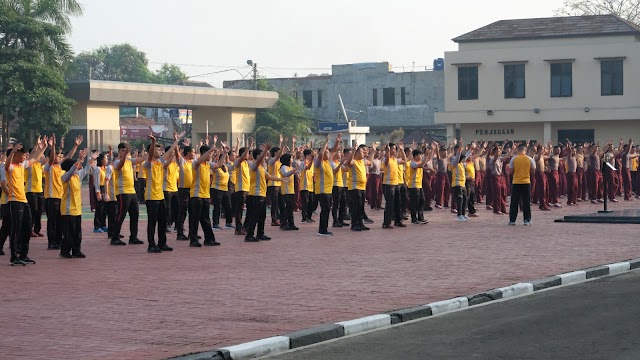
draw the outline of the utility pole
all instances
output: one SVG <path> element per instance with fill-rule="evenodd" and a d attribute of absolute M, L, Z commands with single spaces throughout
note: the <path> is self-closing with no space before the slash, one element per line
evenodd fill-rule
<path fill-rule="evenodd" d="M 254 63 L 253 66 L 253 76 L 254 86 L 254 90 L 258 90 L 257 75 L 257 63 Z"/>

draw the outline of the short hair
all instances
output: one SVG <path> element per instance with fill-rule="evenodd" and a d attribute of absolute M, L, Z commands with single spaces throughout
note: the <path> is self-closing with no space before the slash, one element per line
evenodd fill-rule
<path fill-rule="evenodd" d="M 122 142 L 120 143 L 119 143 L 117 147 L 120 151 L 120 149 L 125 149 L 127 146 L 127 144 L 123 142 Z"/>
<path fill-rule="evenodd" d="M 254 159 L 257 159 L 261 154 L 263 150 L 258 148 L 257 148 L 253 150 L 252 155 Z"/>
<path fill-rule="evenodd" d="M 207 145 L 201 145 L 199 149 L 199 152 L 201 155 L 209 151 L 210 149 L 211 148 Z"/>
<path fill-rule="evenodd" d="M 276 155 L 275 154 L 279 151 L 280 151 L 280 148 L 278 147 L 274 147 L 270 149 L 270 154 L 272 157 Z"/>
<path fill-rule="evenodd" d="M 312 154 L 312 150 L 310 149 L 304 149 L 303 154 L 305 157 Z"/>
<path fill-rule="evenodd" d="M 98 166 L 102 166 L 101 165 L 105 158 L 105 155 L 102 154 L 97 157 L 96 162 Z"/>
<path fill-rule="evenodd" d="M 62 170 L 67 171 L 69 171 L 73 166 L 76 162 L 76 160 L 72 159 L 67 159 L 63 161 L 61 165 Z"/>
<path fill-rule="evenodd" d="M 363 144 L 362 144 L 358 146 L 358 149 L 368 148 L 367 145 Z"/>
<path fill-rule="evenodd" d="M 411 153 L 411 149 L 409 148 L 405 148 L 404 151 L 406 155 Z"/>
<path fill-rule="evenodd" d="M 526 149 L 526 145 L 522 145 L 522 144 L 518 146 L 518 151 L 525 151 Z"/>
<path fill-rule="evenodd" d="M 247 147 L 241 147 L 238 152 L 241 156 L 246 150 L 247 152 Z"/>
<path fill-rule="evenodd" d="M 5 151 L 6 156 L 9 157 L 12 151 L 12 149 L 9 149 Z"/>
<path fill-rule="evenodd" d="M 171 146 L 166 146 L 164 149 L 165 152 L 168 152 L 170 150 Z"/>
<path fill-rule="evenodd" d="M 184 146 L 183 151 L 184 154 L 187 154 L 192 152 L 195 150 L 192 147 L 187 145 L 188 146 Z"/>
<path fill-rule="evenodd" d="M 343 154 L 347 154 L 351 152 L 351 148 L 347 148 L 343 149 Z"/>
<path fill-rule="evenodd" d="M 422 151 L 418 149 L 416 149 L 412 151 L 413 158 L 414 157 L 422 154 Z"/>

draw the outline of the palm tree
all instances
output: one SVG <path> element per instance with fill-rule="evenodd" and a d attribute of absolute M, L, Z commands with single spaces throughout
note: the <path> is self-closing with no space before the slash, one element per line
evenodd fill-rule
<path fill-rule="evenodd" d="M 77 16 L 82 15 L 83 11 L 82 5 L 75 0 L 0 0 L 0 2 L 5 3 L 19 15 L 27 16 L 36 20 L 44 21 L 59 27 L 66 33 L 71 30 L 70 16 Z"/>

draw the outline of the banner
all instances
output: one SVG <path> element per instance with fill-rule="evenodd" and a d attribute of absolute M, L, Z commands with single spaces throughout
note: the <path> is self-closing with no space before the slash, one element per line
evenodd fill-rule
<path fill-rule="evenodd" d="M 348 124 L 346 123 L 336 123 L 326 122 L 322 122 L 318 124 L 318 130 L 320 133 L 337 132 L 344 132 L 348 131 Z"/>
<path fill-rule="evenodd" d="M 136 107 L 132 107 L 120 106 L 119 111 L 119 116 L 122 117 L 137 117 L 138 113 L 138 108 Z"/>

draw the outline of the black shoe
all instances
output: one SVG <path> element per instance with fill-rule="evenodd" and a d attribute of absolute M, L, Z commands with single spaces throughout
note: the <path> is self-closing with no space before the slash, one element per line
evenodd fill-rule
<path fill-rule="evenodd" d="M 202 244 L 197 241 L 191 241 L 189 245 L 191 247 L 202 247 Z"/>
<path fill-rule="evenodd" d="M 350 224 L 343 221 L 340 223 L 343 227 L 350 226 Z"/>
<path fill-rule="evenodd" d="M 414 219 L 414 220 L 411 221 L 412 224 L 421 224 L 419 221 Z"/>
<path fill-rule="evenodd" d="M 427 207 L 423 209 L 426 211 L 433 211 L 433 208 L 431 207 Z"/>
<path fill-rule="evenodd" d="M 62 253 L 58 255 L 60 256 L 59 257 L 63 258 L 67 258 L 68 259 L 72 258 L 72 255 L 69 253 Z"/>
<path fill-rule="evenodd" d="M 307 218 L 307 223 L 313 223 L 316 221 L 310 218 L 308 220 Z"/>
<path fill-rule="evenodd" d="M 148 253 L 161 253 L 162 251 L 157 246 L 153 245 L 154 246 L 149 246 L 147 250 Z"/>
<path fill-rule="evenodd" d="M 258 236 L 257 239 L 263 241 L 267 241 L 271 240 L 271 237 L 264 235 L 260 235 L 262 236 Z"/>
<path fill-rule="evenodd" d="M 71 256 L 74 258 L 86 258 L 86 255 L 81 252 L 79 252 L 74 254 Z"/>
<path fill-rule="evenodd" d="M 178 235 L 176 239 L 176 240 L 181 241 L 186 241 L 190 239 L 187 236 L 183 235 Z"/>
<path fill-rule="evenodd" d="M 382 226 L 383 229 L 393 229 L 394 227 L 395 226 L 384 224 Z"/>
<path fill-rule="evenodd" d="M 292 225 L 288 227 L 290 228 L 288 229 L 295 231 L 299 230 L 299 228 L 293 225 Z"/>
<path fill-rule="evenodd" d="M 56 245 L 48 245 L 47 250 L 56 250 Z"/>
<path fill-rule="evenodd" d="M 221 244 L 221 243 L 214 241 L 204 241 L 204 246 L 220 246 Z"/>
<path fill-rule="evenodd" d="M 428 221 L 424 219 L 421 219 L 419 220 L 420 224 L 428 224 Z"/>
<path fill-rule="evenodd" d="M 246 242 L 259 242 L 259 239 L 253 236 L 246 236 L 244 240 Z"/>
<path fill-rule="evenodd" d="M 26 266 L 26 263 L 21 260 L 17 258 L 13 258 L 15 259 L 11 259 L 10 264 L 12 266 Z"/>
<path fill-rule="evenodd" d="M 354 226 L 353 228 L 352 226 L 350 230 L 352 231 L 356 231 L 358 232 L 362 231 L 362 228 L 358 226 Z"/>
<path fill-rule="evenodd" d="M 173 248 L 172 248 L 165 244 L 166 245 L 161 246 L 160 249 L 162 251 L 173 251 Z"/>
<path fill-rule="evenodd" d="M 25 258 L 20 258 L 18 259 L 27 264 L 36 264 L 36 262 L 28 257 L 23 257 Z"/>
<path fill-rule="evenodd" d="M 406 227 L 406 225 L 400 222 L 401 223 L 394 223 L 395 228 L 396 227 L 400 227 L 401 228 Z"/>
<path fill-rule="evenodd" d="M 366 231 L 370 230 L 371 229 L 363 225 L 360 226 L 361 230 Z"/>
<path fill-rule="evenodd" d="M 333 233 L 326 231 L 324 232 L 319 232 L 318 235 L 321 236 L 328 237 L 333 236 Z"/>
<path fill-rule="evenodd" d="M 368 218 L 364 219 L 363 218 L 363 222 L 366 224 L 372 224 L 375 222 L 372 219 Z"/>
<path fill-rule="evenodd" d="M 123 246 L 127 244 L 122 241 L 118 239 L 119 240 L 112 240 L 110 244 L 110 245 Z"/>
<path fill-rule="evenodd" d="M 130 239 L 128 243 L 131 245 L 135 245 L 144 244 L 144 242 L 136 238 L 137 239 Z"/>
<path fill-rule="evenodd" d="M 291 231 L 291 228 L 288 226 L 280 226 L 280 230 L 285 231 Z"/>
<path fill-rule="evenodd" d="M 333 225 L 333 227 L 338 228 L 342 228 L 343 226 L 342 224 L 338 222 L 334 222 Z"/>

